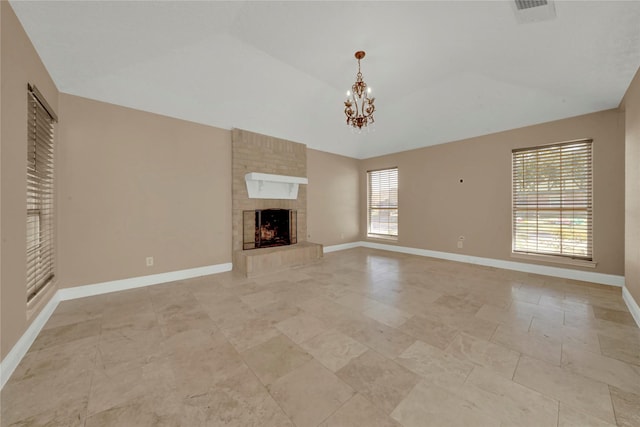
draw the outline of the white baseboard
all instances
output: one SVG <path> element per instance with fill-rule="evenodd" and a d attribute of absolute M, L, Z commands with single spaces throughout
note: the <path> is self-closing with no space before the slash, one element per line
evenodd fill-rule
<path fill-rule="evenodd" d="M 42 329 L 61 301 L 69 300 L 147 286 L 170 282 L 229 271 L 233 268 L 231 263 L 220 264 L 151 275 L 150 275 L 70 288 L 58 289 L 51 299 L 30 325 L 8 354 L 0 363 L 0 390 L 2 389 L 16 368 L 35 340 Z"/>
<path fill-rule="evenodd" d="M 59 289 L 58 292 L 61 301 L 86 297 L 124 290 L 132 289 L 196 277 L 224 272 L 232 270 L 232 263 L 221 264 L 150 275 L 111 281 L 88 285 Z"/>
<path fill-rule="evenodd" d="M 7 355 L 0 363 L 0 390 L 2 389 L 14 371 L 37 337 L 41 330 L 47 322 L 53 312 L 54 312 L 60 301 L 57 291 L 50 300 L 36 317 Z"/>
<path fill-rule="evenodd" d="M 323 251 L 325 253 L 329 253 L 331 252 L 344 250 L 358 247 L 362 246 L 362 242 L 353 242 L 349 243 L 341 244 L 329 246 L 324 246 Z"/>
<path fill-rule="evenodd" d="M 488 258 L 422 249 L 365 241 L 361 241 L 343 246 L 352 245 L 349 247 L 364 247 L 442 259 L 517 271 L 590 282 L 620 287 L 624 286 L 624 276 L 607 274 L 549 266 Z M 344 245 L 336 245 L 339 247 Z"/>
<path fill-rule="evenodd" d="M 622 295 L 625 302 L 631 314 L 640 329 L 640 307 L 631 294 L 625 285 L 622 289 Z"/>

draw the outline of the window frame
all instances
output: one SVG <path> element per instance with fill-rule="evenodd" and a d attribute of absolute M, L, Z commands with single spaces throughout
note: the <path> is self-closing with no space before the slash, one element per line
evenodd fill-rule
<path fill-rule="evenodd" d="M 593 139 L 586 138 L 530 147 L 517 148 L 512 150 L 512 192 L 511 214 L 512 244 L 511 252 L 514 257 L 535 259 L 544 261 L 595 267 L 593 239 L 593 218 L 594 158 Z M 559 170 L 555 172 L 562 182 L 568 176 L 573 177 L 577 175 L 566 175 L 565 172 L 572 161 L 582 166 L 588 165 L 587 169 L 578 171 L 587 174 L 584 182 L 587 187 L 581 191 L 581 196 L 564 199 L 564 195 L 569 194 L 571 190 L 564 190 L 563 184 L 555 193 L 559 194 L 560 206 L 551 208 L 552 202 L 540 203 L 536 202 L 534 209 L 522 208 L 529 205 L 517 200 L 516 178 L 517 174 L 516 163 L 516 156 L 528 152 L 534 152 L 538 157 L 542 152 L 556 148 L 560 148 L 559 155 L 552 160 L 545 158 L 545 162 L 552 163 L 557 161 Z M 531 250 L 531 246 L 525 247 L 518 247 L 518 212 L 524 211 L 534 211 L 536 217 L 535 224 L 536 249 L 540 247 L 538 236 L 541 231 L 539 211 L 558 211 L 560 216 L 559 237 L 560 251 L 544 250 Z M 577 253 L 575 241 L 573 245 L 573 251 L 565 251 L 565 247 L 572 247 L 571 243 L 563 244 L 570 239 L 563 238 L 566 228 L 563 211 L 574 212 L 583 212 L 585 226 L 580 227 L 572 226 L 568 228 L 570 234 L 583 231 L 587 233 L 585 241 L 585 254 Z M 562 147 L 571 146 L 577 146 L 584 145 L 585 147 L 577 149 L 577 157 L 564 161 Z M 536 187 L 540 181 L 540 175 L 537 170 L 534 180 Z M 545 192 L 534 190 L 537 197 Z M 519 233 L 526 233 L 526 228 L 522 228 Z M 576 215 L 566 216 L 575 220 Z M 586 160 L 580 160 L 581 156 L 586 156 Z M 542 228 L 550 229 L 543 223 Z M 584 200 L 584 206 L 579 205 Z"/>
<path fill-rule="evenodd" d="M 398 189 L 399 185 L 399 175 L 398 166 L 371 170 L 367 170 L 367 237 L 370 238 L 390 240 L 397 240 L 399 232 L 399 193 Z M 372 176 L 377 173 L 395 173 L 394 179 L 395 181 L 395 207 L 392 202 L 385 206 L 381 206 L 373 207 L 372 204 Z M 389 211 L 389 216 L 390 218 L 394 210 L 396 219 L 395 234 L 392 233 L 390 229 L 388 233 L 380 232 L 380 228 L 378 228 L 377 232 L 373 231 L 372 212 L 373 210 L 384 211 Z M 388 229 L 391 222 L 387 221 Z M 391 189 L 393 187 L 390 186 L 385 188 Z M 392 195 L 389 199 L 390 200 L 394 199 Z M 381 222 L 377 221 L 378 225 Z"/>

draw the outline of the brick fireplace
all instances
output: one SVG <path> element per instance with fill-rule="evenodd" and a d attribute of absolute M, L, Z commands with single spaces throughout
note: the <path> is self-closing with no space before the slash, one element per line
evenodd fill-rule
<path fill-rule="evenodd" d="M 295 200 L 249 198 L 244 175 L 251 173 L 259 173 L 303 177 L 307 176 L 306 145 L 234 128 L 232 134 L 232 218 L 233 232 L 232 237 L 234 269 L 252 275 L 285 268 L 291 265 L 297 265 L 322 256 L 322 246 L 307 242 L 307 185 L 300 185 Z M 277 240 L 268 238 L 275 232 L 273 222 L 261 230 L 269 248 L 247 244 L 249 240 L 254 241 L 255 233 L 260 231 L 255 225 L 256 211 L 268 215 L 282 211 L 295 212 L 295 242 L 291 241 L 291 231 L 288 236 L 290 245 L 280 244 L 285 240 L 281 236 Z M 253 220 L 254 226 L 247 226 Z"/>

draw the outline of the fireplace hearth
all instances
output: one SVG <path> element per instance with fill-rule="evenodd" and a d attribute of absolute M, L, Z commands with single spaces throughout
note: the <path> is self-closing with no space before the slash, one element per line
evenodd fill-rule
<path fill-rule="evenodd" d="M 260 209 L 249 211 L 243 211 L 243 250 L 289 245 L 297 243 L 297 211 L 288 209 Z"/>

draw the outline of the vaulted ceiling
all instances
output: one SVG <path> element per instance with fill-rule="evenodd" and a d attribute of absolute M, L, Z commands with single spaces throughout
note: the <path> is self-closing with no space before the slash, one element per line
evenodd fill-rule
<path fill-rule="evenodd" d="M 10 1 L 60 91 L 223 128 L 236 127 L 304 143 L 315 149 L 362 158 L 446 142 L 617 107 L 640 63 L 640 1 L 554 1 L 555 15 L 538 21 L 524 22 L 512 1 L 339 2 L 235 1 Z M 354 81 L 358 66 L 353 53 L 359 49 L 368 52 L 362 63 L 362 75 L 376 97 L 375 131 L 355 134 L 345 125 L 343 106 L 344 95 Z"/>

